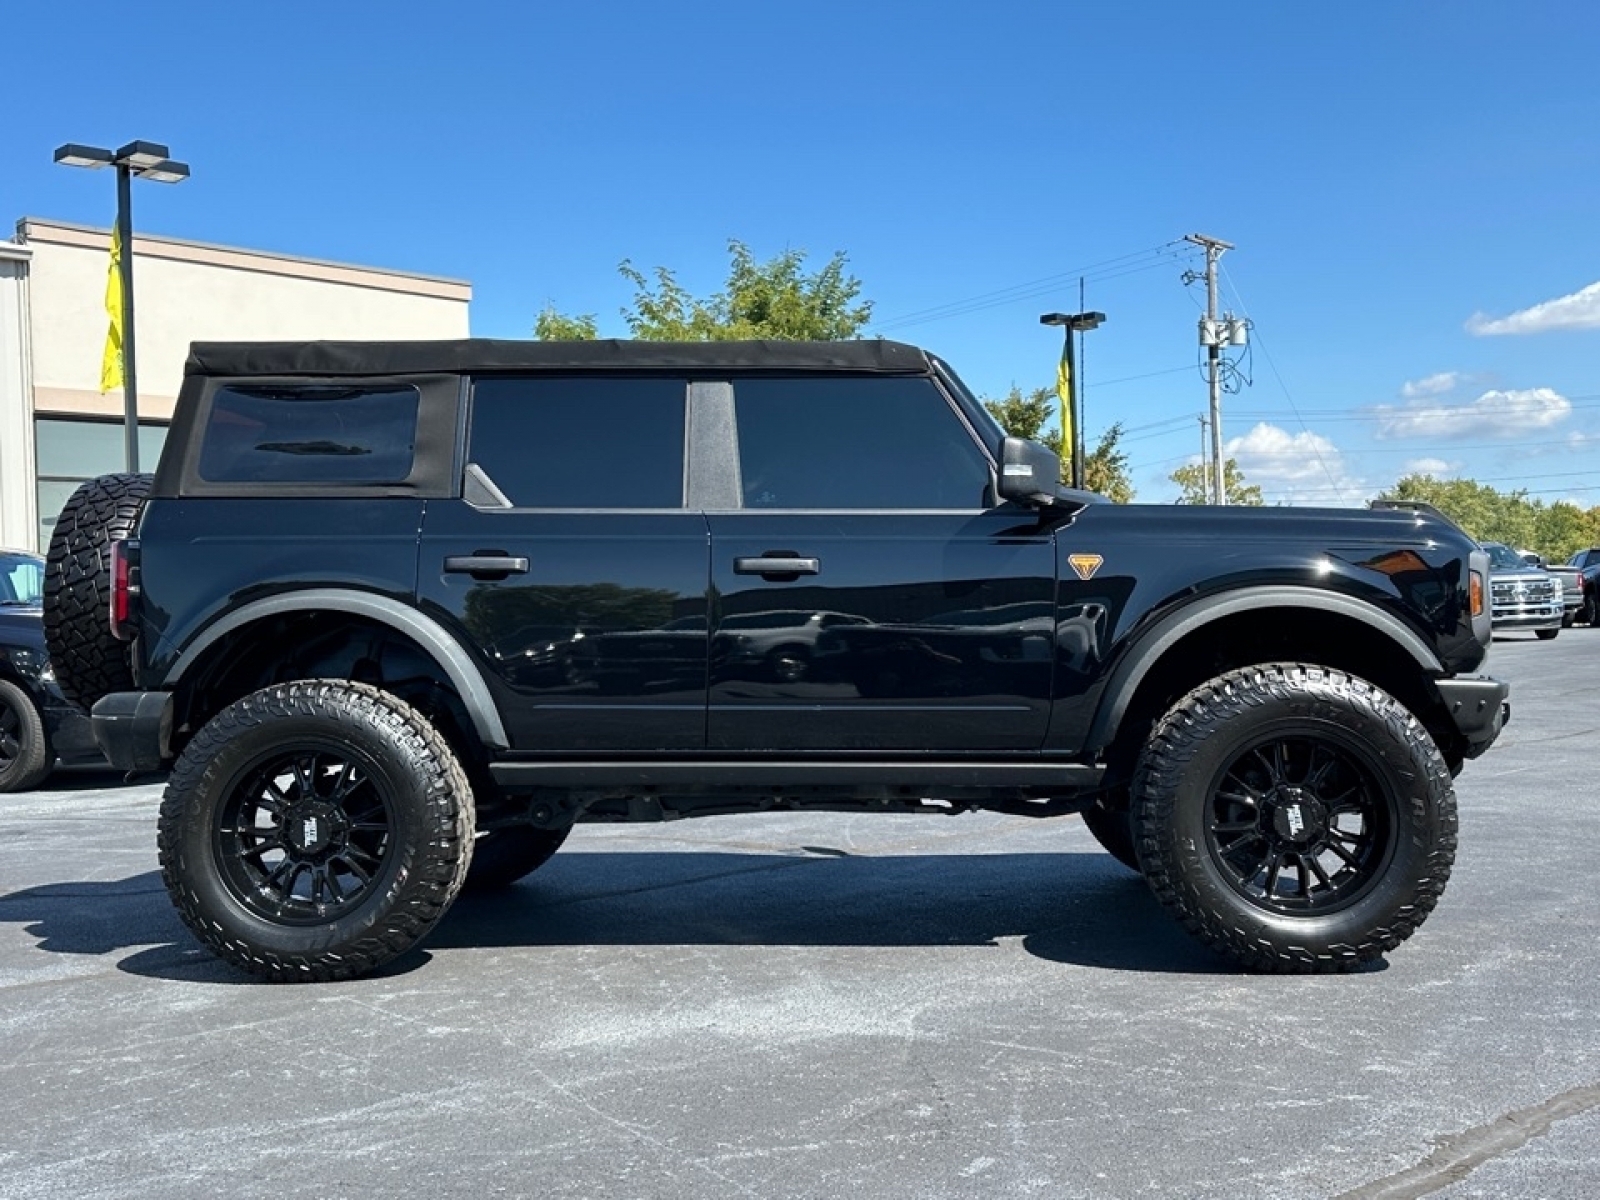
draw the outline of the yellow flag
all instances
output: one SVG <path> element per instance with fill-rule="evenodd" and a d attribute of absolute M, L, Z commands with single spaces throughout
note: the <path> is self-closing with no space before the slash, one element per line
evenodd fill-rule
<path fill-rule="evenodd" d="M 100 389 L 103 393 L 122 387 L 124 383 L 123 346 L 123 301 L 121 267 L 122 246 L 119 228 L 114 228 L 111 243 L 111 257 L 104 302 L 109 318 L 109 323 L 102 360 Z"/>
<path fill-rule="evenodd" d="M 1071 464 L 1075 445 L 1073 436 L 1071 390 L 1067 345 L 1064 339 L 1062 356 L 1059 363 L 1056 388 L 1060 403 L 1061 413 L 1062 440 L 1060 453 L 1064 462 Z M 1069 339 L 1072 335 L 1070 329 L 1066 335 Z"/>

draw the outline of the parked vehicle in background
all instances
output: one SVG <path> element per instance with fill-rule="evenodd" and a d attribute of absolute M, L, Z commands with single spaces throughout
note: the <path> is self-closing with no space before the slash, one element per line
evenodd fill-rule
<path fill-rule="evenodd" d="M 1577 551 L 1568 561 L 1569 565 L 1576 567 L 1580 572 L 1583 594 L 1583 602 L 1578 619 L 1592 626 L 1600 626 L 1600 546 Z"/>
<path fill-rule="evenodd" d="M 1564 628 L 1572 626 L 1579 617 L 1585 605 L 1585 593 L 1581 568 L 1570 564 L 1552 564 L 1536 553 L 1528 551 L 1518 551 L 1525 562 L 1549 572 L 1562 582 L 1563 614 L 1562 624 Z"/>
<path fill-rule="evenodd" d="M 1488 555 L 1492 627 L 1495 633 L 1523 630 L 1533 631 L 1541 640 L 1555 639 L 1563 626 L 1563 586 L 1560 580 L 1542 568 L 1530 565 L 1519 553 L 1503 543 L 1487 542 L 1481 544 Z"/>
<path fill-rule="evenodd" d="M 64 698 L 48 660 L 43 630 L 41 600 L 44 559 L 24 551 L 0 550 L 0 794 L 28 790 L 42 784 L 59 760 L 92 761 L 100 758 L 87 713 Z"/>

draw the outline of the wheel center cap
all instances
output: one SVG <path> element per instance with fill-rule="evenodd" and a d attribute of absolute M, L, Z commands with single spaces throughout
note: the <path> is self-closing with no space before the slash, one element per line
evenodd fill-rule
<path fill-rule="evenodd" d="M 1273 831 L 1285 842 L 1297 845 L 1306 845 L 1323 834 L 1325 817 L 1322 804 L 1299 787 L 1283 787 L 1275 796 L 1271 816 Z"/>
<path fill-rule="evenodd" d="M 289 844 L 297 852 L 304 855 L 316 855 L 324 852 L 339 835 L 342 823 L 333 809 L 325 805 L 308 805 L 294 810 L 287 817 L 285 830 Z"/>

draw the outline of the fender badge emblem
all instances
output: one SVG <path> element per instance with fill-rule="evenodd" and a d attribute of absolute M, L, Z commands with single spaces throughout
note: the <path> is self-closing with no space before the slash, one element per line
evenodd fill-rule
<path fill-rule="evenodd" d="M 1103 564 L 1104 558 L 1097 554 L 1080 554 L 1069 555 L 1067 560 L 1069 564 L 1081 580 L 1088 581 L 1093 577 Z"/>

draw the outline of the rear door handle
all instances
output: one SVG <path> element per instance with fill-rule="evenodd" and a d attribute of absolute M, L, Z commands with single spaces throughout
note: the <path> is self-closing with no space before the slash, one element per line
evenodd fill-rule
<path fill-rule="evenodd" d="M 797 578 L 802 575 L 815 575 L 820 573 L 820 559 L 774 554 L 757 557 L 739 557 L 734 560 L 734 570 L 736 574 L 759 575 L 765 578 L 780 580 Z"/>
<path fill-rule="evenodd" d="M 449 573 L 466 573 L 476 579 L 489 581 L 503 579 L 513 574 L 526 574 L 530 568 L 530 560 L 524 556 L 513 556 L 495 552 L 479 552 L 474 554 L 447 556 L 444 560 L 444 572 Z"/>

